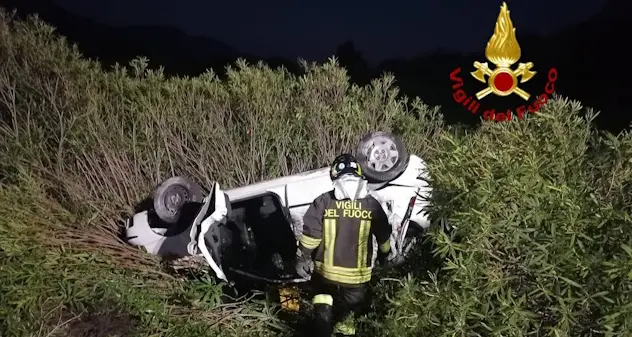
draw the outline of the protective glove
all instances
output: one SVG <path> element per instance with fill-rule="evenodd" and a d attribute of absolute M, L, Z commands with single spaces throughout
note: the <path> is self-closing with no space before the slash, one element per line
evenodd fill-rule
<path fill-rule="evenodd" d="M 314 265 L 312 260 L 310 257 L 303 254 L 299 251 L 297 255 L 295 267 L 297 274 L 301 277 L 305 279 L 309 279 L 311 276 L 312 271 L 313 273 Z"/>

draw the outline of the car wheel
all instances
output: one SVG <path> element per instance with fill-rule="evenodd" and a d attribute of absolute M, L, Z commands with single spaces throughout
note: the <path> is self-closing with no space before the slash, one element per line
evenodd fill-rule
<path fill-rule="evenodd" d="M 377 182 L 385 182 L 393 180 L 401 174 L 406 168 L 409 156 L 401 139 L 391 133 L 378 131 L 379 132 L 372 132 L 364 136 L 360 141 L 357 147 L 356 156 L 366 177 L 370 180 Z"/>
<path fill-rule="evenodd" d="M 176 224 L 182 214 L 182 209 L 187 203 L 196 202 L 202 202 L 204 194 L 199 185 L 186 178 L 177 176 L 168 179 L 160 184 L 156 189 L 153 196 L 153 204 L 156 215 L 163 221 L 170 224 Z"/>

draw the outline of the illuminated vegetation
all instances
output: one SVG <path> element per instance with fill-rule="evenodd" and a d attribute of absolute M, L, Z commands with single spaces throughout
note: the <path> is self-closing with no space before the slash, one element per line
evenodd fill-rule
<path fill-rule="evenodd" d="M 238 63 L 222 81 L 211 72 L 195 78 L 166 78 L 160 71 L 147 69 L 142 58 L 105 73 L 96 62 L 86 60 L 40 21 L 16 22 L 3 13 L 0 17 L 0 285 L 0 335 L 5 336 L 149 336 L 261 336 L 293 333 L 272 303 L 252 300 L 222 305 L 220 287 L 206 277 L 183 278 L 158 260 L 118 240 L 121 222 L 157 183 L 172 175 L 185 175 L 207 184 L 217 179 L 225 188 L 323 166 L 340 151 L 350 148 L 367 130 L 389 130 L 401 135 L 409 149 L 427 159 L 435 190 L 432 217 L 447 217 L 454 230 L 431 229 L 425 239 L 436 254 L 420 250 L 409 265 L 376 282 L 375 313 L 363 321 L 362 330 L 376 336 L 629 336 L 632 330 L 632 231 L 630 213 L 632 202 L 632 136 L 601 134 L 591 129 L 581 104 L 558 98 L 527 120 L 508 123 L 485 122 L 477 131 L 465 132 L 444 125 L 437 109 L 399 98 L 389 75 L 363 88 L 349 85 L 345 71 L 332 62 L 322 65 L 305 65 L 305 74 L 298 77 L 283 71 Z"/>

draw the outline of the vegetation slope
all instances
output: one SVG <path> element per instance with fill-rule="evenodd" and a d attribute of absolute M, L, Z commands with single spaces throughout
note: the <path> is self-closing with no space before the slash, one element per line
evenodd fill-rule
<path fill-rule="evenodd" d="M 365 87 L 350 86 L 345 70 L 332 61 L 323 65 L 305 64 L 301 77 L 260 65 L 236 64 L 222 82 L 212 71 L 195 78 L 168 78 L 159 70 L 147 69 L 146 59 L 134 59 L 129 66 L 103 71 L 97 62 L 85 59 L 49 26 L 38 20 L 16 21 L 7 12 L 0 12 L 0 295 L 0 336 L 252 336 L 291 335 L 293 331 L 270 301 L 251 299 L 229 304 L 220 302 L 221 286 L 205 276 L 182 277 L 162 262 L 120 241 L 121 223 L 160 181 L 174 175 L 186 175 L 208 186 L 213 180 L 230 187 L 324 166 L 340 151 L 351 149 L 359 136 L 370 130 L 387 130 L 401 135 L 410 151 L 427 159 L 434 189 L 431 217 L 448 219 L 452 229 L 432 228 L 425 236 L 427 251 L 419 251 L 410 264 L 375 280 L 374 312 L 361 322 L 364 336 L 630 336 L 632 332 L 632 233 L 630 214 L 632 203 L 632 134 L 602 134 L 591 127 L 592 112 L 578 102 L 556 97 L 540 113 L 525 120 L 506 123 L 484 122 L 478 130 L 460 130 L 443 124 L 439 109 L 399 96 L 393 77 L 386 75 Z"/>

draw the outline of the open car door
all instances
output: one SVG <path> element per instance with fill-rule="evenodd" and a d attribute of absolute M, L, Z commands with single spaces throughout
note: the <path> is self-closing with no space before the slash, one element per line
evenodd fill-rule
<path fill-rule="evenodd" d="M 409 255 L 412 249 L 421 240 L 420 236 L 424 231 L 426 223 L 420 224 L 410 220 L 414 212 L 423 213 L 423 217 L 417 214 L 415 220 L 419 221 L 427 218 L 426 211 L 422 208 L 427 204 L 424 200 L 421 189 L 417 189 L 416 196 L 410 199 L 407 205 L 394 205 L 391 207 L 401 207 L 401 209 L 395 212 L 390 212 L 389 219 L 393 227 L 393 231 L 391 235 L 391 251 L 388 258 L 389 266 L 394 266 L 399 265 L 404 262 Z M 400 213 L 404 206 L 406 210 L 401 217 Z"/>
<path fill-rule="evenodd" d="M 219 246 L 219 235 L 215 235 L 219 230 L 219 225 L 225 221 L 228 211 L 226 199 L 218 183 L 214 183 L 211 190 L 210 194 L 204 198 L 203 203 L 192 224 L 190 235 L 190 241 L 187 247 L 189 254 L 193 255 L 197 255 L 201 254 L 219 279 L 228 281 L 221 264 Z"/>

